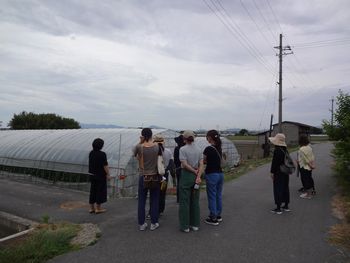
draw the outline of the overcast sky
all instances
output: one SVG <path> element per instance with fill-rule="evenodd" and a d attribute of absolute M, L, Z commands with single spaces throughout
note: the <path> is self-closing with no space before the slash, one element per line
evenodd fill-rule
<path fill-rule="evenodd" d="M 231 128 L 264 129 L 268 127 L 271 113 L 278 121 L 278 50 L 272 47 L 279 45 L 279 33 L 283 34 L 283 46 L 290 45 L 294 54 L 283 56 L 283 120 L 299 122 L 319 126 L 323 119 L 330 119 L 331 98 L 337 96 L 339 89 L 350 92 L 350 0 L 141 0 L 137 1 L 99 0 L 0 0 L 0 119 L 5 127 L 14 114 L 23 111 L 39 113 L 54 113 L 74 119 L 81 123 L 112 124 L 128 127 L 156 125 L 173 129 L 222 129 Z"/>

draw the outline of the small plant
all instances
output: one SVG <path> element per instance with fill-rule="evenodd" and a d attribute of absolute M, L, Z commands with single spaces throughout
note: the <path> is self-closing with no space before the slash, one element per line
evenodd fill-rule
<path fill-rule="evenodd" d="M 46 214 L 42 216 L 42 223 L 47 224 L 49 224 L 50 216 Z"/>

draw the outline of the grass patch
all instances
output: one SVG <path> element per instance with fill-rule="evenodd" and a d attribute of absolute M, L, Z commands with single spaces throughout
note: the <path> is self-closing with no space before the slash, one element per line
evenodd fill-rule
<path fill-rule="evenodd" d="M 71 239 L 76 236 L 80 229 L 79 225 L 67 223 L 62 223 L 58 224 L 40 224 L 27 238 L 13 246 L 10 245 L 0 250 L 0 262 L 23 263 L 29 262 L 34 263 L 39 263 L 44 262 L 59 255 L 75 250 L 79 249 L 79 247 L 70 244 Z"/>
<path fill-rule="evenodd" d="M 345 247 L 350 250 L 350 199 L 349 194 L 345 195 L 341 195 L 337 194 L 333 199 L 332 206 L 333 204 L 333 213 L 337 218 L 341 220 L 341 223 L 335 225 L 331 227 L 330 232 L 329 230 L 330 235 L 329 239 L 331 243 Z"/>
<path fill-rule="evenodd" d="M 227 181 L 229 181 L 235 179 L 245 174 L 250 171 L 255 169 L 260 166 L 265 164 L 271 162 L 272 158 L 270 156 L 269 158 L 261 159 L 251 159 L 243 162 L 237 167 L 231 170 L 225 171 L 224 176 L 225 183 Z"/>
<path fill-rule="evenodd" d="M 327 135 L 310 135 L 310 141 L 313 142 L 324 142 L 329 141 L 329 136 Z"/>
<path fill-rule="evenodd" d="M 230 170 L 226 170 L 224 173 L 225 177 L 225 182 L 228 181 L 235 179 L 245 174 L 250 171 L 255 169 L 260 166 L 272 162 L 273 151 L 273 147 L 272 150 L 270 154 L 270 157 L 266 158 L 254 159 L 250 159 L 242 161 L 239 166 L 235 168 Z M 288 147 L 288 152 L 291 153 L 298 150 L 300 148 L 297 146 L 291 146 L 293 147 Z"/>

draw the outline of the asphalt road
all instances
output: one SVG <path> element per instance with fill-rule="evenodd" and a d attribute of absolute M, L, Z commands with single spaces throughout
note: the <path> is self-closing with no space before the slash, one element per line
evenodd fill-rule
<path fill-rule="evenodd" d="M 39 221 L 43 215 L 49 215 L 52 220 L 66 220 L 79 223 L 88 222 L 96 223 L 102 231 L 102 236 L 97 244 L 78 251 L 57 257 L 49 262 L 95 262 L 184 262 L 254 262 L 265 263 L 284 262 L 288 263 L 339 262 L 350 262 L 349 252 L 331 245 L 327 241 L 329 227 L 337 223 L 331 212 L 331 200 L 336 190 L 331 169 L 332 159 L 329 153 L 333 146 L 329 143 L 321 143 L 313 146 L 317 162 L 317 168 L 314 173 L 317 196 L 311 200 L 300 199 L 297 190 L 301 186 L 299 178 L 292 176 L 290 180 L 291 202 L 290 206 L 292 212 L 276 215 L 271 213 L 269 209 L 274 208 L 271 180 L 269 176 L 269 163 L 239 178 L 224 185 L 223 204 L 223 222 L 218 226 L 207 225 L 203 222 L 198 232 L 183 233 L 178 230 L 178 207 L 173 196 L 168 196 L 165 214 L 160 220 L 160 228 L 155 231 L 139 231 L 136 219 L 137 199 L 110 200 L 106 205 L 108 213 L 97 215 L 87 214 L 87 194 L 51 187 L 19 183 L 2 179 L 0 186 L 0 210 Z M 201 192 L 201 218 L 204 220 L 208 213 L 206 194 Z M 69 204 L 75 204 L 69 211 Z"/>

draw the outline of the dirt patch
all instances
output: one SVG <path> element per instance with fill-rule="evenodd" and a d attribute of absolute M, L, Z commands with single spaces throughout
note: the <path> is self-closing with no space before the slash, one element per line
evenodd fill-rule
<path fill-rule="evenodd" d="M 72 210 L 80 208 L 88 208 L 89 206 L 90 205 L 85 202 L 79 201 L 67 201 L 69 202 L 62 203 L 60 206 L 61 209 L 68 210 Z"/>

